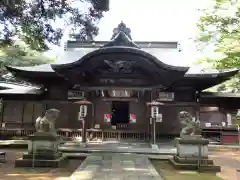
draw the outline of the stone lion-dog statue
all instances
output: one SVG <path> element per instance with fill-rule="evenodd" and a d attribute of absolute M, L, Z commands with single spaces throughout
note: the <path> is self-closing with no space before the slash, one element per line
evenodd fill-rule
<path fill-rule="evenodd" d="M 184 112 L 180 112 L 181 119 L 180 122 L 182 124 L 183 128 L 181 129 L 180 136 L 181 137 L 188 135 L 192 136 L 195 135 L 201 135 L 200 124 L 200 122 L 194 121 L 193 120 L 192 116 L 189 112 L 183 111 Z"/>
<path fill-rule="evenodd" d="M 60 111 L 56 109 L 51 109 L 47 110 L 44 117 L 39 117 L 36 119 L 35 126 L 37 132 L 43 132 L 50 133 L 55 135 L 56 134 L 55 123 L 57 119 L 59 116 Z"/>

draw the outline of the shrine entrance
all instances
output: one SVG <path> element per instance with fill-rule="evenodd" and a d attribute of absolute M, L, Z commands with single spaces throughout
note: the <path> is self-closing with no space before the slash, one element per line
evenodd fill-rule
<path fill-rule="evenodd" d="M 123 124 L 129 123 L 129 102 L 127 101 L 112 101 L 112 114 L 111 123 L 112 125 Z"/>

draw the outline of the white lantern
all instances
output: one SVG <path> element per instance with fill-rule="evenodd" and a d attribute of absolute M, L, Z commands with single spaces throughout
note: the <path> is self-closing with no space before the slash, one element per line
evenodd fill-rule
<path fill-rule="evenodd" d="M 162 122 L 162 114 L 160 113 L 158 114 L 157 114 L 156 118 L 156 122 Z"/>
<path fill-rule="evenodd" d="M 78 118 L 78 120 L 82 120 L 85 116 L 86 118 L 87 112 L 87 105 L 80 105 L 79 113 Z"/>
<path fill-rule="evenodd" d="M 157 117 L 159 113 L 159 109 L 158 106 L 154 106 L 154 104 L 151 108 L 151 116 L 152 118 L 156 118 Z"/>

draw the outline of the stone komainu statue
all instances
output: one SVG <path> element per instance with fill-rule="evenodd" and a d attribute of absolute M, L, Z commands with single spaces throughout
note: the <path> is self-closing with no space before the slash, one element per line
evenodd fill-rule
<path fill-rule="evenodd" d="M 180 121 L 183 126 L 183 127 L 180 133 L 180 137 L 184 136 L 185 135 L 201 135 L 200 124 L 200 122 L 193 121 L 192 115 L 188 112 L 183 111 L 182 113 L 181 111 L 179 115 L 181 116 Z"/>
<path fill-rule="evenodd" d="M 54 134 L 56 134 L 55 125 L 56 119 L 58 118 L 60 111 L 56 109 L 50 109 L 48 110 L 47 110 L 44 117 L 38 117 L 36 120 L 35 127 L 37 132 L 46 132 Z"/>

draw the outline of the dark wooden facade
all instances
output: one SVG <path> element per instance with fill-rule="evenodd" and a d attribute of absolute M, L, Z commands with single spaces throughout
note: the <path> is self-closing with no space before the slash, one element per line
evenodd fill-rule
<path fill-rule="evenodd" d="M 39 93 L 32 92 L 19 94 L 9 93 L 0 93 L 4 101 L 4 107 L 2 112 L 1 123 L 5 122 L 5 127 L 14 128 L 33 128 L 35 120 L 38 116 L 42 115 L 45 110 L 51 108 L 56 108 L 60 110 L 61 114 L 56 126 L 58 129 L 80 129 L 82 125 L 78 118 L 79 104 L 74 103 L 78 99 L 69 99 L 69 91 L 76 92 L 84 92 L 84 98 L 91 102 L 86 120 L 86 127 L 90 129 L 98 126 L 98 129 L 116 131 L 121 130 L 136 131 L 148 134 L 150 130 L 150 110 L 146 103 L 153 101 L 162 101 L 164 105 L 159 106 L 159 111 L 162 115 L 162 122 L 157 122 L 156 128 L 158 135 L 178 135 L 180 131 L 181 127 L 178 116 L 180 111 L 186 111 L 191 112 L 194 117 L 202 122 L 202 126 L 211 121 L 217 124 L 221 123 L 222 121 L 226 122 L 226 111 L 231 111 L 239 109 L 237 99 L 235 105 L 226 107 L 225 101 L 230 102 L 228 98 L 214 97 L 201 91 L 227 80 L 236 74 L 239 70 L 233 70 L 224 72 L 203 74 L 205 73 L 187 74 L 188 67 L 176 67 L 165 64 L 153 55 L 148 53 L 140 48 L 140 46 L 153 44 L 155 47 L 161 43 L 134 42 L 131 40 L 130 31 L 122 22 L 114 34 L 112 41 L 98 43 L 102 45 L 96 49 L 97 42 L 93 42 L 95 50 L 82 56 L 77 60 L 73 62 L 65 64 L 49 64 L 32 67 L 7 67 L 7 69 L 20 79 L 40 85 Z M 136 122 L 130 123 L 117 124 L 115 130 L 110 122 L 104 122 L 104 114 L 112 114 L 112 105 L 114 101 L 125 101 L 129 102 L 129 114 L 136 114 Z M 115 91 L 128 91 L 133 94 L 129 97 L 123 97 L 111 96 L 111 92 Z M 200 108 L 209 106 L 219 106 L 219 109 L 210 112 Z M 162 99 L 158 93 L 173 95 L 171 99 Z M 167 43 L 168 46 L 177 45 L 177 43 Z"/>

